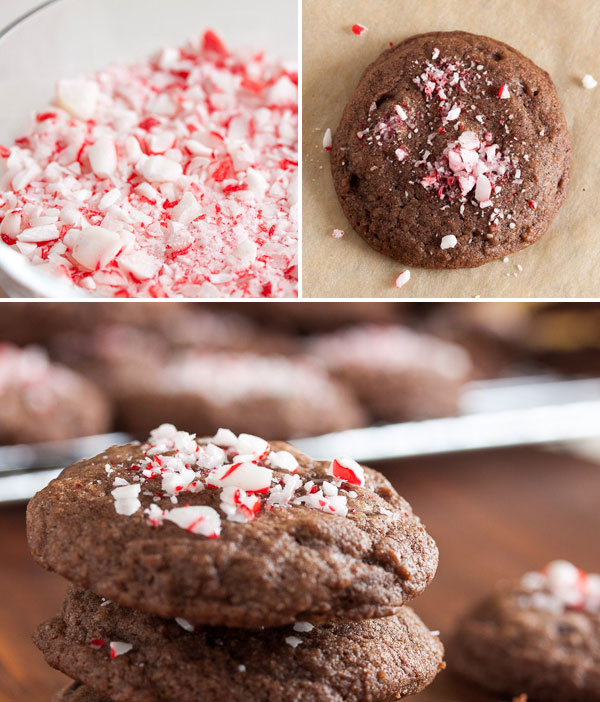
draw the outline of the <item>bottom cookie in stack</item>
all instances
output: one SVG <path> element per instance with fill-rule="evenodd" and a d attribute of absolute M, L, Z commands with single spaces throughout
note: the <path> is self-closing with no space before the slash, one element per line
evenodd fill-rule
<path fill-rule="evenodd" d="M 443 645 L 410 608 L 404 607 L 393 617 L 314 626 L 307 622 L 298 622 L 289 626 L 254 631 L 220 627 L 196 627 L 186 620 L 164 619 L 109 602 L 88 591 L 73 586 L 67 594 L 61 614 L 40 626 L 35 635 L 35 640 L 49 664 L 77 680 L 57 698 L 63 702 L 171 702 L 176 699 L 181 702 L 262 701 L 377 702 L 397 699 L 419 692 L 430 683 L 443 666 Z"/>

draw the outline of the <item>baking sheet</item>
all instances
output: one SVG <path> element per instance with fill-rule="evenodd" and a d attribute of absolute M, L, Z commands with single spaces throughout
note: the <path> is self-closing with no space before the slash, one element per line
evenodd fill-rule
<path fill-rule="evenodd" d="M 580 79 L 589 72 L 600 82 L 600 57 L 596 48 L 600 30 L 600 2 L 596 0 L 329 0 L 303 0 L 303 296 L 308 297 L 340 298 L 347 297 L 599 297 L 600 287 L 598 264 L 600 249 L 599 213 L 600 209 L 600 131 L 599 126 L 600 88 L 584 90 Z M 509 262 L 495 261 L 477 269 L 434 271 L 412 268 L 410 281 L 398 290 L 394 280 L 407 267 L 374 251 L 352 230 L 336 198 L 329 167 L 329 157 L 322 147 L 323 132 L 329 127 L 335 132 L 346 102 L 367 65 L 389 46 L 411 35 L 436 30 L 462 30 L 491 36 L 515 47 L 551 74 L 566 114 L 572 141 L 572 171 L 568 198 L 547 234 L 537 244 L 509 257 Z M 369 31 L 359 37 L 350 32 L 352 24 L 365 24 Z M 343 239 L 335 239 L 330 235 L 334 227 L 346 231 Z"/>

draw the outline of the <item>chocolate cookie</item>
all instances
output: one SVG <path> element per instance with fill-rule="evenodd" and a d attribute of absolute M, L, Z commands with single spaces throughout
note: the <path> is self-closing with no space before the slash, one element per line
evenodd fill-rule
<path fill-rule="evenodd" d="M 67 368 L 50 362 L 45 352 L 37 347 L 19 348 L 10 344 L 0 342 L 0 444 L 26 443 L 66 439 L 106 432 L 110 426 L 110 407 L 99 389 L 83 377 Z"/>
<path fill-rule="evenodd" d="M 346 107 L 333 141 L 331 156 L 332 173 L 340 202 L 353 227 L 373 248 L 405 264 L 428 268 L 461 268 L 478 266 L 519 250 L 537 241 L 546 231 L 565 198 L 569 176 L 570 141 L 566 122 L 550 76 L 513 48 L 490 38 L 456 31 L 430 33 L 411 37 L 384 52 L 365 72 Z"/>
<path fill-rule="evenodd" d="M 153 428 L 164 422 L 173 422 L 180 428 L 201 434 L 212 433 L 217 426 L 228 426 L 235 432 L 241 431 L 283 439 L 340 430 L 364 425 L 367 419 L 352 393 L 333 379 L 321 368 L 302 359 L 237 353 L 189 353 L 176 356 L 150 376 L 143 376 L 135 387 L 130 378 L 118 405 L 122 425 L 137 436 L 144 436 Z"/>
<path fill-rule="evenodd" d="M 403 421 L 457 414 L 460 393 L 471 372 L 471 363 L 468 353 L 458 345 L 399 326 L 382 326 L 368 325 L 348 329 L 310 340 L 307 349 L 322 362 L 332 375 L 347 384 L 376 418 L 388 421 Z"/>
<path fill-rule="evenodd" d="M 318 463 L 283 442 L 268 443 L 258 437 L 221 430 L 211 439 L 200 439 L 165 424 L 153 432 L 147 443 L 113 447 L 97 457 L 72 465 L 30 501 L 27 513 L 28 543 L 36 561 L 76 583 L 123 605 L 166 617 L 181 616 L 197 623 L 252 628 L 284 625 L 301 618 L 316 622 L 392 615 L 407 601 L 422 592 L 434 576 L 438 558 L 436 545 L 408 504 L 382 475 L 347 458 Z"/>
<path fill-rule="evenodd" d="M 403 608 L 395 616 L 362 622 L 342 623 L 313 627 L 307 622 L 297 622 L 294 626 L 253 632 L 222 628 L 195 627 L 186 621 L 165 620 L 112 604 L 106 604 L 92 592 L 73 589 L 67 595 L 61 615 L 41 625 L 34 637 L 48 663 L 116 702 L 221 702 L 225 699 L 235 702 L 245 702 L 250 699 L 259 702 L 384 702 L 418 692 L 430 683 L 443 666 L 443 646 L 411 609 Z"/>
<path fill-rule="evenodd" d="M 588 575 L 565 561 L 555 561 L 540 572 L 527 573 L 520 582 L 504 586 L 469 613 L 461 623 L 452 649 L 454 658 L 450 663 L 470 679 L 498 694 L 507 695 L 527 694 L 529 699 L 547 702 L 592 702 L 600 700 L 600 575 Z"/>

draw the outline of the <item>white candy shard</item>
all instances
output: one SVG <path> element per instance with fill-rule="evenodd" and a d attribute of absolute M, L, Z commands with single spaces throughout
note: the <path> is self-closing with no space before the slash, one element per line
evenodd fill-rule
<path fill-rule="evenodd" d="M 17 236 L 20 242 L 42 242 L 57 240 L 59 236 L 58 228 L 54 225 L 44 225 L 26 229 Z"/>
<path fill-rule="evenodd" d="M 395 284 L 397 288 L 399 288 L 409 282 L 411 275 L 409 270 L 404 270 L 396 279 Z"/>
<path fill-rule="evenodd" d="M 244 238 L 238 245 L 233 254 L 241 261 L 246 264 L 249 264 L 255 261 L 258 251 L 258 245 L 254 242 Z"/>
<path fill-rule="evenodd" d="M 99 95 L 99 87 L 96 82 L 80 79 L 73 79 L 71 80 L 59 80 L 57 88 L 57 101 L 58 105 L 75 117 L 85 120 L 89 120 L 94 116 Z"/>
<path fill-rule="evenodd" d="M 330 128 L 327 128 L 324 134 L 323 139 L 323 148 L 326 150 L 331 150 L 332 146 L 332 133 Z"/>
<path fill-rule="evenodd" d="M 309 622 L 303 621 L 296 621 L 293 626 L 294 631 L 304 633 L 308 633 L 314 629 L 314 625 Z"/>
<path fill-rule="evenodd" d="M 190 622 L 186 619 L 180 617 L 176 617 L 175 620 L 178 625 L 185 630 L 189 632 L 194 632 L 195 630 L 195 625 Z"/>
<path fill-rule="evenodd" d="M 478 202 L 488 202 L 492 191 L 492 186 L 490 180 L 484 175 L 479 175 L 477 179 L 475 193 L 475 197 Z"/>
<path fill-rule="evenodd" d="M 119 515 L 130 516 L 136 512 L 141 507 L 141 503 L 138 498 L 141 487 L 139 484 L 131 484 L 117 487 L 111 491 L 114 501 L 115 510 Z"/>
<path fill-rule="evenodd" d="M 21 213 L 10 213 L 5 216 L 0 225 L 0 233 L 5 234 L 12 237 L 16 236 L 21 230 Z"/>
<path fill-rule="evenodd" d="M 260 437 L 244 433 L 241 433 L 238 437 L 235 447 L 238 455 L 250 454 L 257 458 L 261 458 L 267 455 L 270 449 L 270 446 L 268 442 Z"/>
<path fill-rule="evenodd" d="M 103 136 L 98 138 L 94 144 L 89 149 L 88 153 L 92 169 L 96 175 L 105 178 L 110 176 L 117 170 L 117 155 L 115 143 L 111 138 Z"/>
<path fill-rule="evenodd" d="M 151 279 L 155 276 L 162 266 L 162 262 L 158 259 L 142 251 L 132 252 L 133 253 L 124 254 L 119 257 L 119 267 L 132 275 L 135 279 L 139 281 Z"/>
<path fill-rule="evenodd" d="M 172 210 L 172 218 L 181 224 L 186 225 L 190 224 L 195 218 L 202 214 L 202 209 L 195 197 L 191 192 L 187 191 L 176 206 Z"/>
<path fill-rule="evenodd" d="M 282 76 L 271 87 L 268 92 L 267 97 L 268 102 L 273 105 L 284 106 L 290 106 L 295 105 L 298 97 L 297 86 L 286 76 Z"/>
<path fill-rule="evenodd" d="M 442 238 L 440 246 L 442 250 L 450 248 L 454 248 L 457 244 L 457 239 L 455 235 L 446 235 Z"/>
<path fill-rule="evenodd" d="M 406 112 L 402 106 L 400 105 L 395 105 L 395 111 L 397 115 L 402 119 L 400 120 L 406 121 L 408 117 Z"/>
<path fill-rule="evenodd" d="M 582 82 L 584 88 L 589 89 L 593 89 L 598 86 L 598 82 L 589 74 L 587 74 L 583 77 Z"/>
<path fill-rule="evenodd" d="M 461 108 L 455 105 L 448 113 L 446 117 L 447 121 L 454 121 L 458 119 L 461 113 Z"/>
<path fill-rule="evenodd" d="M 160 183 L 177 181 L 182 176 L 183 170 L 181 164 L 174 161 L 161 155 L 154 155 L 143 160 L 140 169 L 141 174 L 147 181 Z"/>
<path fill-rule="evenodd" d="M 263 199 L 268 188 L 268 184 L 264 177 L 260 172 L 253 168 L 247 168 L 247 181 L 249 189 L 253 192 L 258 201 L 259 200 Z"/>
<path fill-rule="evenodd" d="M 93 226 L 82 230 L 77 236 L 73 248 L 73 256 L 78 263 L 88 270 L 94 271 L 99 267 L 104 267 L 114 259 L 121 249 L 122 245 L 120 236 L 116 233 L 101 227 Z"/>
<path fill-rule="evenodd" d="M 480 141 L 478 136 L 475 132 L 469 131 L 465 131 L 459 136 L 458 140 L 461 146 L 466 149 L 473 150 L 479 149 L 480 145 Z"/>
<path fill-rule="evenodd" d="M 269 462 L 274 468 L 287 471 L 293 473 L 297 470 L 299 465 L 297 459 L 288 451 L 283 450 L 281 451 L 274 451 L 269 454 Z"/>
<path fill-rule="evenodd" d="M 237 442 L 237 437 L 231 430 L 223 428 L 219 428 L 216 434 L 212 437 L 211 442 L 219 446 L 224 446 L 226 447 L 235 446 Z"/>

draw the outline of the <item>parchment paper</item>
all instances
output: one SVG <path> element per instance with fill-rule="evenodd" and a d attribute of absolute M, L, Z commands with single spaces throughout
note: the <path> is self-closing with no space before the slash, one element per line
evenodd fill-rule
<path fill-rule="evenodd" d="M 600 82 L 600 0 L 328 0 L 303 0 L 303 293 L 304 297 L 598 297 L 600 293 L 600 176 L 600 131 L 599 126 L 600 88 L 584 90 L 580 79 L 589 72 Z M 477 269 L 450 271 L 411 270 L 411 280 L 398 290 L 393 281 L 406 267 L 372 250 L 351 228 L 337 200 L 330 173 L 328 153 L 322 150 L 322 138 L 326 127 L 336 130 L 345 104 L 367 65 L 389 46 L 413 34 L 437 30 L 463 30 L 493 37 L 511 44 L 551 74 L 567 117 L 572 140 L 572 171 L 568 199 L 542 241 L 510 257 L 508 262 L 496 261 Z M 361 36 L 354 35 L 350 28 L 356 22 L 367 26 L 369 31 Z M 346 235 L 337 241 L 330 235 L 334 228 L 344 229 Z"/>

